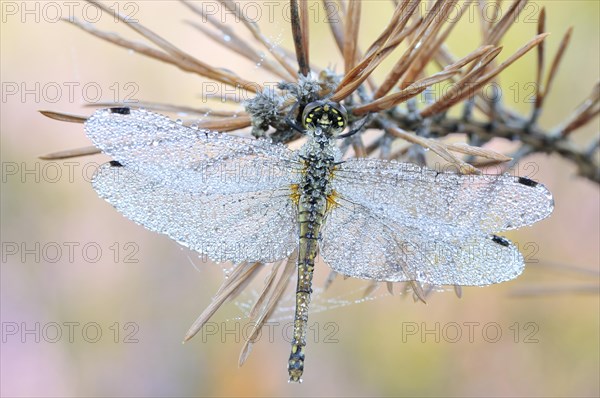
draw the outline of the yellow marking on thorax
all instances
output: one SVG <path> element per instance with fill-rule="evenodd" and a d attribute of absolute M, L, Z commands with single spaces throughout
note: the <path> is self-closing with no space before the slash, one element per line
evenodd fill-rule
<path fill-rule="evenodd" d="M 299 206 L 300 196 L 299 184 L 291 184 L 290 187 L 291 192 L 290 196 L 292 200 L 296 206 Z"/>
<path fill-rule="evenodd" d="M 333 191 L 327 196 L 326 201 L 327 199 L 326 208 L 326 213 L 327 213 L 337 206 L 339 206 L 339 204 L 336 199 L 340 196 L 338 194 L 335 190 L 331 190 Z M 329 181 L 333 180 L 335 175 L 335 171 L 340 167 L 336 165 L 331 168 L 331 169 L 329 173 Z"/>
<path fill-rule="evenodd" d="M 339 166 L 340 165 L 334 165 L 331 169 L 329 173 L 329 180 L 331 181 L 333 180 L 335 175 L 335 171 L 338 170 Z"/>
<path fill-rule="evenodd" d="M 326 214 L 330 212 L 335 207 L 339 206 L 339 204 L 336 199 L 339 197 L 337 192 L 334 189 L 328 196 L 327 194 L 326 203 L 326 207 L 325 212 Z"/>

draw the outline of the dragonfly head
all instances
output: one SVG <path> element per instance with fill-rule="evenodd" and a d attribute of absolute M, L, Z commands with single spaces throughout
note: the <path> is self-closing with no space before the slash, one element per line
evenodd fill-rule
<path fill-rule="evenodd" d="M 309 130 L 319 128 L 328 137 L 333 138 L 337 136 L 346 128 L 347 122 L 347 111 L 341 104 L 328 101 L 314 101 L 305 106 L 302 116 L 302 124 L 305 129 Z"/>

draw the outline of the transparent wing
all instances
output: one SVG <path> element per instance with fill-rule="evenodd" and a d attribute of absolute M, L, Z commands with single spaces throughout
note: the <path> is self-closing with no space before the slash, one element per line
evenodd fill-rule
<path fill-rule="evenodd" d="M 552 195 L 544 186 L 526 178 L 515 177 L 507 175 L 460 175 L 452 173 L 442 173 L 411 164 L 371 159 L 353 159 L 339 165 L 336 170 L 332 184 L 333 189 L 342 196 L 371 210 L 376 214 L 394 220 L 400 224 L 417 228 L 421 225 L 453 226 L 479 230 L 484 233 L 489 233 L 512 229 L 532 224 L 548 216 L 552 211 L 554 205 Z"/>
<path fill-rule="evenodd" d="M 290 187 L 284 187 L 269 191 L 207 194 L 177 190 L 169 184 L 159 182 L 127 167 L 118 166 L 114 161 L 101 166 L 93 179 L 93 186 L 100 196 L 105 199 L 125 216 L 151 230 L 165 234 L 182 244 L 207 256 L 214 261 L 230 261 L 237 263 L 245 260 L 271 262 L 287 257 L 297 245 L 297 236 L 296 209 L 291 197 Z"/>
<path fill-rule="evenodd" d="M 392 282 L 414 280 L 434 285 L 486 285 L 512 279 L 519 275 L 524 267 L 523 258 L 515 246 L 505 239 L 494 235 L 483 235 L 465 228 L 448 226 L 441 228 L 425 224 L 421 225 L 405 224 L 382 215 L 360 204 L 350 202 L 341 195 L 336 198 L 338 205 L 332 209 L 328 215 L 323 228 L 320 250 L 324 260 L 332 269 L 344 275 L 360 278 Z"/>
<path fill-rule="evenodd" d="M 301 167 L 294 153 L 282 145 L 276 145 L 266 140 L 246 138 L 190 128 L 173 121 L 164 116 L 143 110 L 137 110 L 126 108 L 110 108 L 96 111 L 85 123 L 85 132 L 96 146 L 122 164 L 149 178 L 188 192 L 199 192 L 207 194 L 244 192 L 273 189 L 288 185 L 298 179 L 298 172 Z"/>

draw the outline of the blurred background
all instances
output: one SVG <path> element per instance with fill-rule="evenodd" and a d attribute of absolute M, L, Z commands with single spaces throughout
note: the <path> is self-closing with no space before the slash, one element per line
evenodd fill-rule
<path fill-rule="evenodd" d="M 2 1 L 1 54 L 2 101 L 0 118 L 2 171 L 1 214 L 1 396 L 590 396 L 599 396 L 599 186 L 577 176 L 572 164 L 556 156 L 537 155 L 526 159 L 516 172 L 544 183 L 555 194 L 556 210 L 548 220 L 506 235 L 520 246 L 529 263 L 523 275 L 514 281 L 482 288 L 464 288 L 461 300 L 450 291 L 433 294 L 426 305 L 414 302 L 410 295 L 387 295 L 383 287 L 374 294 L 379 299 L 339 307 L 336 302 L 360 301 L 363 282 L 337 279 L 327 296 L 315 300 L 329 309 L 311 314 L 304 384 L 288 385 L 286 364 L 289 353 L 289 319 L 270 323 L 243 368 L 236 365 L 246 326 L 242 313 L 234 303 L 227 304 L 197 337 L 182 346 L 185 331 L 208 304 L 224 278 L 221 266 L 200 260 L 196 254 L 125 219 L 95 194 L 88 181 L 98 165 L 108 159 L 102 155 L 51 162 L 38 161 L 39 154 L 90 145 L 80 124 L 62 123 L 43 117 L 38 110 L 53 110 L 88 116 L 98 101 L 144 100 L 199 107 L 221 105 L 200 95 L 209 87 L 204 79 L 96 39 L 60 19 L 74 16 L 138 41 L 142 39 L 106 13 L 101 16 L 87 3 Z M 599 2 L 555 0 L 530 2 L 505 38 L 502 60 L 535 35 L 538 15 L 543 5 L 547 13 L 546 55 L 552 58 L 567 27 L 574 26 L 573 36 L 540 122 L 546 128 L 562 122 L 599 80 Z M 132 17 L 199 59 L 258 81 L 270 79 L 261 67 L 245 61 L 214 44 L 182 21 L 202 22 L 182 5 L 171 1 L 126 2 L 109 5 L 115 10 Z M 535 82 L 535 51 L 531 52 L 500 76 L 505 104 L 525 113 L 530 111 L 531 82 Z M 283 3 L 241 2 L 271 40 L 288 48 L 293 48 Z M 323 10 L 316 1 L 311 7 L 311 62 L 340 70 L 344 67 L 331 38 Z M 363 50 L 377 36 L 393 11 L 392 1 L 368 1 L 363 8 L 360 43 Z M 465 55 L 479 45 L 480 26 L 475 5 L 447 41 L 456 56 Z M 598 120 L 576 134 L 581 145 L 599 134 Z M 248 300 L 263 286 L 260 277 L 238 303 Z M 508 153 L 509 143 L 494 140 L 488 147 Z M 322 286 L 328 267 L 320 262 L 316 284 Z M 217 17 L 233 22 L 233 16 L 218 12 Z"/>

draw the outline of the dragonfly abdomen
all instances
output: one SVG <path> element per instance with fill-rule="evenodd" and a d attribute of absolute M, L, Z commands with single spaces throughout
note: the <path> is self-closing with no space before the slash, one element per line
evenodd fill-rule
<path fill-rule="evenodd" d="M 314 262 L 318 252 L 318 243 L 328 201 L 331 191 L 329 179 L 334 165 L 334 159 L 326 154 L 322 147 L 330 145 L 329 142 L 320 143 L 318 139 L 314 139 L 316 145 L 312 146 L 308 142 L 308 150 L 305 156 L 305 168 L 302 180 L 298 187 L 299 194 L 298 207 L 299 238 L 298 265 L 298 277 L 296 293 L 296 306 L 292 347 L 288 365 L 290 381 L 297 382 L 301 381 L 304 365 L 308 312 L 314 267 Z"/>

